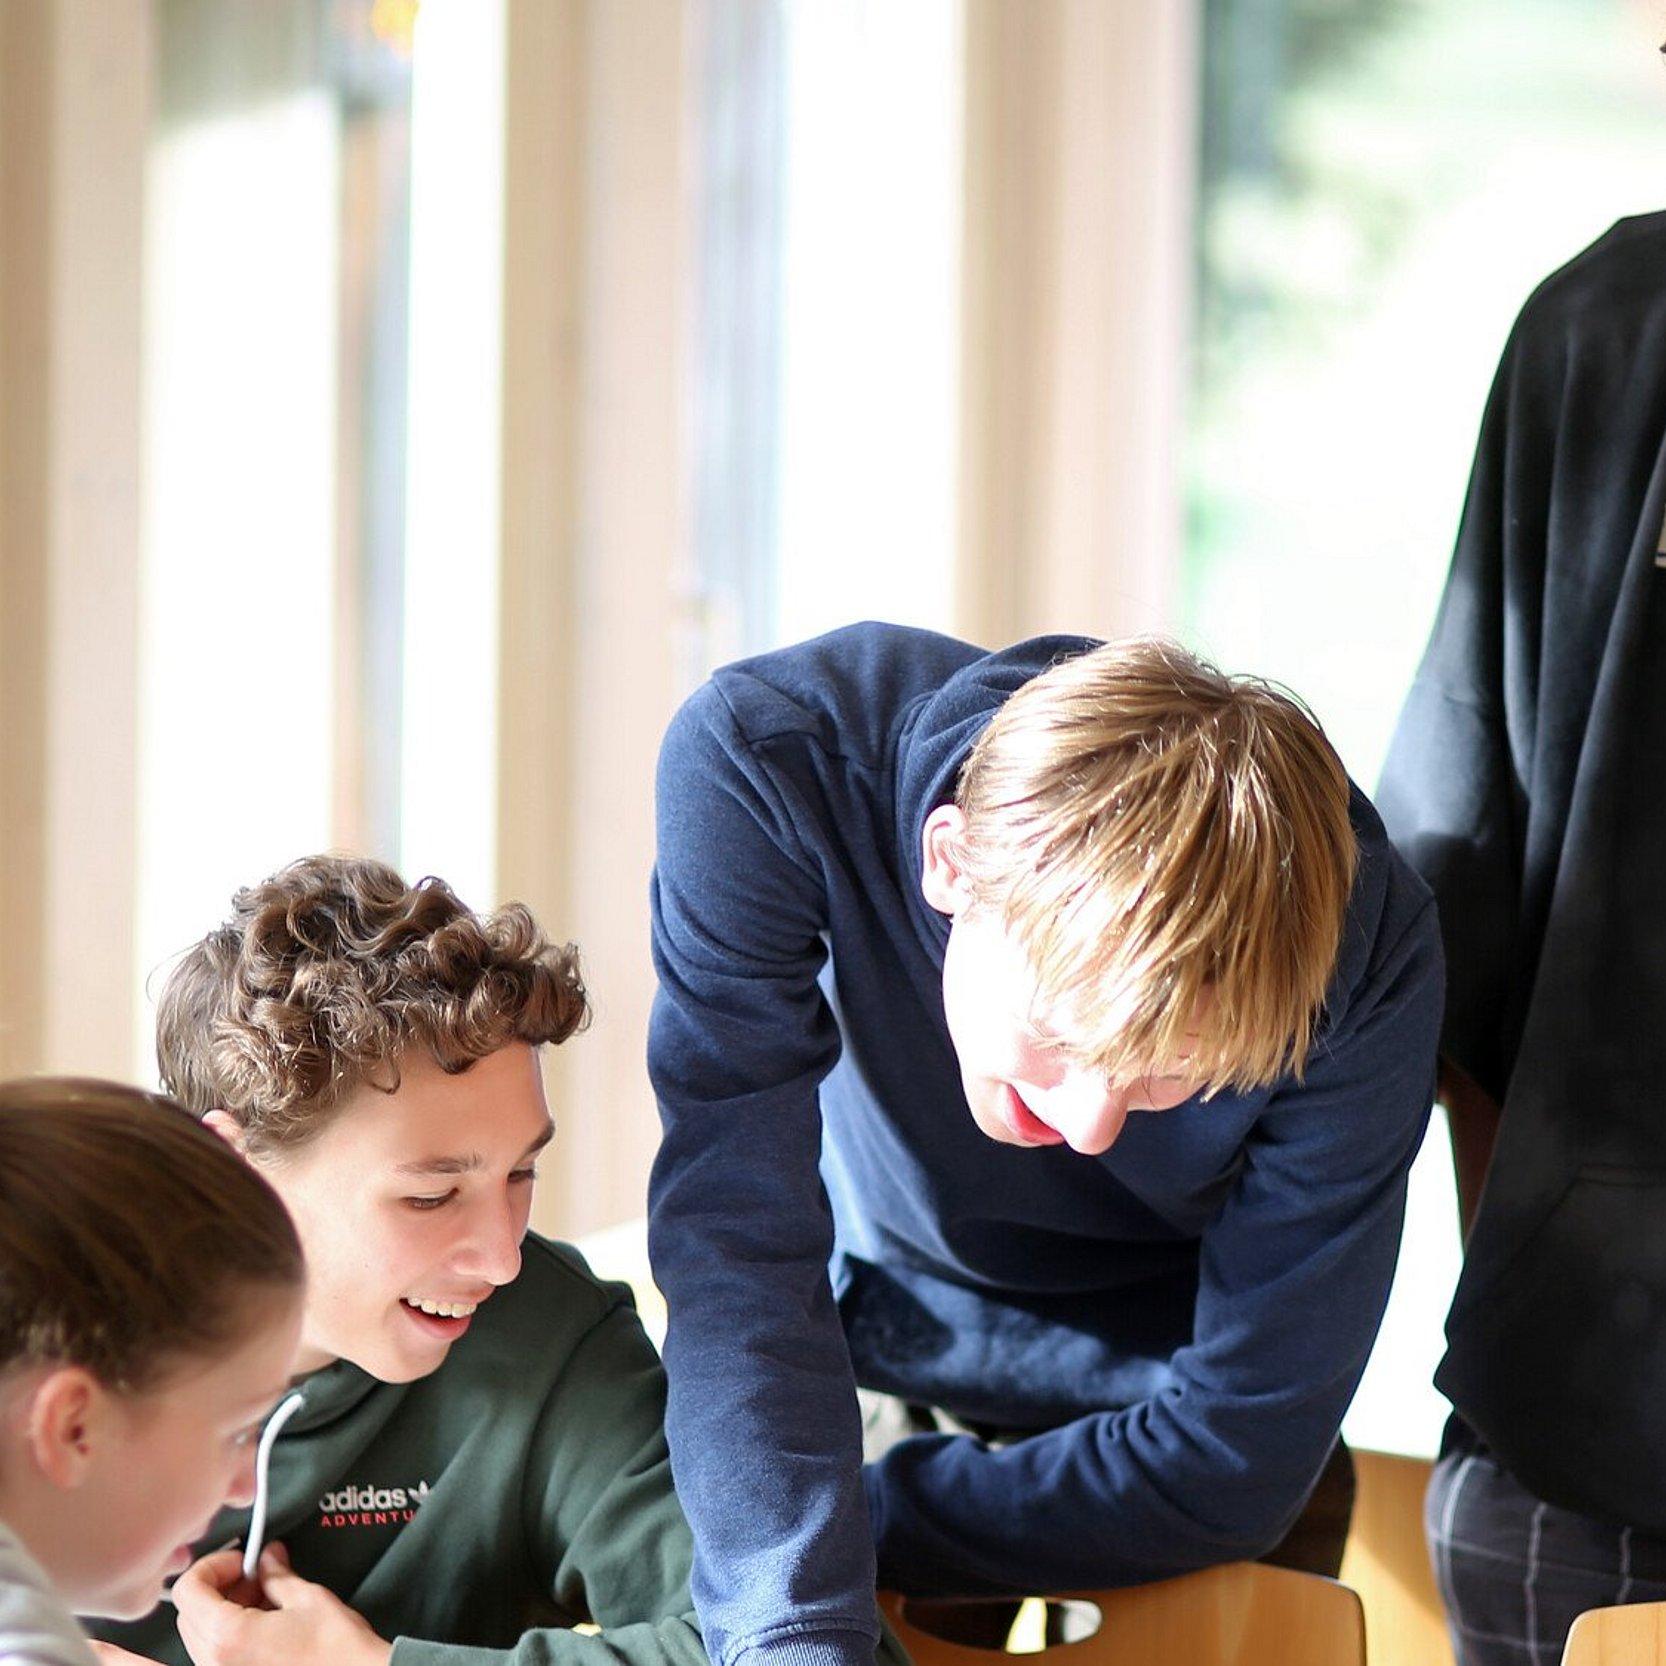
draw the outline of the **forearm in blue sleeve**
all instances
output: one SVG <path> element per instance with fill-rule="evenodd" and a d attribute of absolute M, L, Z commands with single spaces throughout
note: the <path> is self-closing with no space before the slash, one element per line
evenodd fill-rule
<path fill-rule="evenodd" d="M 870 1660 L 877 1631 L 873 1610 L 874 1564 L 860 1476 L 860 1435 L 852 1373 L 825 1271 L 830 1229 L 815 1180 L 814 1152 L 796 1148 L 784 1135 L 790 1119 L 748 1117 L 737 1113 L 723 1130 L 692 1138 L 692 1152 L 674 1118 L 656 1172 L 653 1213 L 656 1274 L 671 1313 L 665 1353 L 670 1387 L 667 1427 L 680 1496 L 696 1536 L 694 1595 L 714 1661 L 727 1666 L 753 1651 L 808 1644 L 811 1633 L 856 1633 L 838 1646 L 840 1661 Z"/>

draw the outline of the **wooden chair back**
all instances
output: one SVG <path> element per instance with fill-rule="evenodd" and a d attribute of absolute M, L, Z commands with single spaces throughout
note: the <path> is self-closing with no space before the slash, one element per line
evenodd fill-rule
<path fill-rule="evenodd" d="M 1570 1631 L 1562 1656 L 1563 1666 L 1666 1666 L 1666 1603 L 1647 1603 L 1591 1610 L 1579 1616 Z"/>
<path fill-rule="evenodd" d="M 1259 1564 L 1235 1563 L 1156 1583 L 1116 1590 L 1062 1594 L 1049 1601 L 1089 1603 L 1103 1616 L 1096 1633 L 1079 1641 L 1051 1644 L 1034 1656 L 1038 1666 L 1364 1666 L 1364 1621 L 1359 1597 L 1348 1587 L 1322 1577 Z M 881 1607 L 917 1666 L 989 1666 L 1006 1657 L 999 1651 L 948 1642 L 910 1623 L 907 1599 L 882 1592 Z"/>
<path fill-rule="evenodd" d="M 1339 1578 L 1359 1594 L 1365 1615 L 1368 1658 L 1373 1666 L 1454 1666 L 1454 1658 L 1423 1528 L 1423 1505 L 1433 1464 L 1426 1460 L 1354 1448 L 1352 1454 L 1358 1488 Z"/>

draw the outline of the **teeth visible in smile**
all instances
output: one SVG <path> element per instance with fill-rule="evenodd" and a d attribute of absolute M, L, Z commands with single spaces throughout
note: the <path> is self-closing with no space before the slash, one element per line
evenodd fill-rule
<path fill-rule="evenodd" d="M 402 1298 L 405 1304 L 431 1316 L 450 1318 L 470 1317 L 477 1309 L 478 1303 L 455 1303 L 437 1302 L 424 1299 Z"/>

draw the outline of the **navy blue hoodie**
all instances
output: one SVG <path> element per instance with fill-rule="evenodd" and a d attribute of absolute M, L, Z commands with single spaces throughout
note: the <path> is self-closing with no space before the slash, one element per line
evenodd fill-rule
<path fill-rule="evenodd" d="M 680 1494 L 696 1535 L 695 1597 L 717 1666 L 749 1654 L 808 1666 L 870 1657 L 875 1553 L 881 1582 L 911 1591 L 1012 1592 L 1137 1582 L 1268 1550 L 1290 1525 L 1327 1456 L 1377 1330 L 1395 1262 L 1408 1170 L 1426 1123 L 1442 997 L 1439 939 L 1427 891 L 1393 852 L 1369 803 L 1353 798 L 1360 862 L 1322 1031 L 1303 1080 L 1133 1119 L 1103 1156 L 1001 1146 L 979 1133 L 968 1112 L 940 996 L 948 923 L 920 894 L 921 824 L 952 792 L 969 747 L 1010 692 L 1086 641 L 1044 638 L 994 654 L 923 631 L 866 624 L 721 670 L 674 719 L 661 754 L 652 937 L 659 981 L 649 1059 L 666 1133 L 651 1190 L 650 1245 L 670 1310 L 668 1427 Z M 964 1437 L 919 1437 L 862 1472 L 854 1381 L 1036 1436 L 996 1451 Z"/>

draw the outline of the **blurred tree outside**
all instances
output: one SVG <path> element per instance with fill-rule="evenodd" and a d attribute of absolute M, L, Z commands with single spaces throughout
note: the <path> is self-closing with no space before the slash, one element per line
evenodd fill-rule
<path fill-rule="evenodd" d="M 1188 466 L 1188 550 L 1182 585 L 1182 628 L 1232 669 L 1253 669 L 1285 679 L 1315 706 L 1356 777 L 1369 789 L 1428 628 L 1450 552 L 1483 400 L 1510 323 L 1534 285 L 1624 215 L 1666 206 L 1666 77 L 1657 54 L 1666 8 L 1633 0 L 1206 0 L 1196 343 Z"/>

